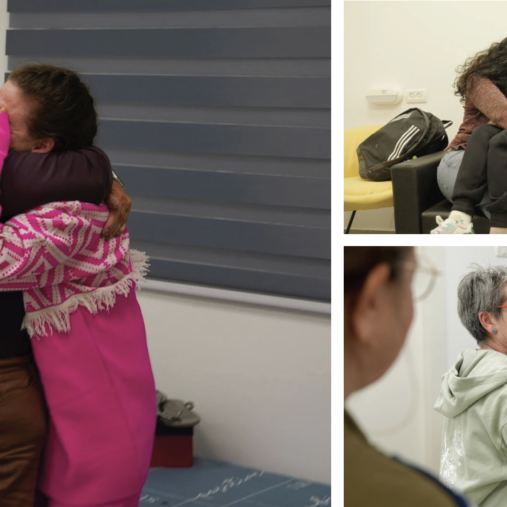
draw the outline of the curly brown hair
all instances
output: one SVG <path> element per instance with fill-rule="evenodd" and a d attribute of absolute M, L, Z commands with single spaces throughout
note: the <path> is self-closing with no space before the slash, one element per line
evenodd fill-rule
<path fill-rule="evenodd" d="M 507 37 L 501 41 L 493 43 L 488 49 L 479 52 L 474 56 L 467 59 L 464 64 L 457 67 L 456 71 L 458 75 L 454 83 L 455 90 L 455 95 L 460 96 L 460 102 L 465 104 L 468 80 L 471 76 L 478 77 L 485 77 L 489 79 L 505 94 L 507 90 Z"/>

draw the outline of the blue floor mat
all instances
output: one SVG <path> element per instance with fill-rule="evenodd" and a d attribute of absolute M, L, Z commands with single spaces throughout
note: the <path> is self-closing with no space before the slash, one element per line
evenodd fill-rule
<path fill-rule="evenodd" d="M 237 466 L 217 461 L 205 459 L 195 459 L 193 468 L 151 468 L 140 502 L 140 507 L 150 506 L 183 507 L 227 507 L 231 506 L 242 507 L 331 507 L 331 487 L 327 485 L 288 477 Z"/>

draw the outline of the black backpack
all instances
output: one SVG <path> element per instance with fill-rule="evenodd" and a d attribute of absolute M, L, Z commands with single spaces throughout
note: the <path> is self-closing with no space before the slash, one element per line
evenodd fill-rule
<path fill-rule="evenodd" d="M 435 116 L 414 107 L 402 113 L 393 119 L 358 146 L 357 151 L 359 162 L 359 173 L 361 178 L 376 181 L 386 181 L 391 179 L 390 167 L 408 159 L 438 152 L 446 148 L 448 144 L 448 138 L 445 129 L 452 125 L 452 121 L 441 120 Z"/>

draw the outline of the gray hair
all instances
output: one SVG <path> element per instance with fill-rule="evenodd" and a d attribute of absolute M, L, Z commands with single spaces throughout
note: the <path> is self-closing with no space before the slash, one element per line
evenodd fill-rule
<path fill-rule="evenodd" d="M 458 314 L 462 323 L 479 344 L 489 338 L 489 335 L 480 322 L 479 317 L 479 312 L 489 312 L 497 319 L 501 313 L 501 309 L 493 307 L 502 305 L 505 299 L 505 294 L 503 286 L 507 280 L 507 267 L 503 266 L 497 266 L 485 268 L 474 264 L 475 270 L 464 276 L 458 287 Z"/>

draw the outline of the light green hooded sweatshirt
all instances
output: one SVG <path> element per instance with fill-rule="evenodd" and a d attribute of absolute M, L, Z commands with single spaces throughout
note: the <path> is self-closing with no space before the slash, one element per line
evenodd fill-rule
<path fill-rule="evenodd" d="M 454 366 L 443 376 L 440 395 L 434 406 L 437 411 L 445 416 L 440 472 L 441 480 L 449 486 L 463 492 L 472 501 L 481 507 L 507 507 L 507 355 L 491 350 L 465 350 L 460 355 Z"/>

